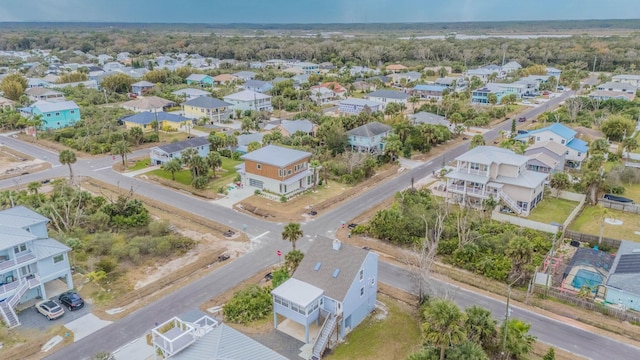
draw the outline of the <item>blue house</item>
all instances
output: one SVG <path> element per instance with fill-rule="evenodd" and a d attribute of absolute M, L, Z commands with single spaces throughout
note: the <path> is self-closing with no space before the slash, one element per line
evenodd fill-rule
<path fill-rule="evenodd" d="M 377 122 L 372 122 L 348 131 L 347 133 L 348 137 L 348 141 L 352 151 L 367 152 L 374 154 L 379 154 L 385 151 L 384 150 L 385 138 L 388 137 L 392 129 L 390 126 Z"/>
<path fill-rule="evenodd" d="M 273 87 L 274 86 L 270 83 L 265 81 L 257 80 L 248 80 L 242 87 L 247 90 L 250 90 L 259 93 L 264 93 L 272 89 Z"/>
<path fill-rule="evenodd" d="M 606 303 L 613 304 L 625 309 L 640 311 L 640 247 L 638 243 L 629 241 L 622 241 L 607 277 L 606 278 L 606 293 L 605 297 Z M 601 274 L 599 280 L 605 278 Z"/>
<path fill-rule="evenodd" d="M 375 307 L 377 295 L 378 255 L 370 251 L 321 236 L 317 236 L 300 264 L 291 278 L 272 291 L 274 305 L 274 328 L 285 331 L 287 327 L 284 322 L 290 322 L 289 326 L 302 326 L 305 330 L 305 338 L 301 340 L 308 344 L 313 344 L 313 356 L 319 359 L 327 347 L 338 342 L 363 321 Z M 321 326 L 317 334 L 309 334 L 312 323 Z M 287 318 L 278 324 L 278 315 Z"/>
<path fill-rule="evenodd" d="M 566 166 L 574 168 L 580 168 L 583 161 L 587 158 L 588 146 L 587 142 L 576 137 L 577 133 L 576 131 L 560 123 L 555 123 L 549 126 L 517 135 L 515 140 L 527 143 L 534 144 L 539 142 L 550 141 L 563 145 L 566 149 L 565 156 Z"/>
<path fill-rule="evenodd" d="M 209 87 L 213 86 L 214 82 L 213 78 L 211 76 L 204 74 L 190 74 L 186 79 L 186 83 L 189 85 L 197 85 L 201 87 Z"/>
<path fill-rule="evenodd" d="M 169 161 L 174 158 L 180 159 L 183 151 L 191 148 L 196 149 L 198 155 L 205 157 L 209 154 L 210 148 L 210 144 L 207 137 L 197 137 L 195 138 L 189 139 L 152 148 L 150 154 L 150 161 L 151 165 L 161 165 Z"/>
<path fill-rule="evenodd" d="M 494 83 L 490 83 L 481 88 L 477 89 L 472 92 L 471 102 L 475 104 L 490 104 L 489 98 L 489 94 L 496 94 L 497 103 L 498 105 L 503 97 L 508 94 L 508 90 Z"/>
<path fill-rule="evenodd" d="M 72 125 L 80 120 L 80 110 L 77 104 L 73 101 L 61 101 L 57 102 L 38 101 L 28 107 L 21 109 L 21 112 L 27 116 L 42 115 L 42 129 L 56 129 L 66 127 Z"/>

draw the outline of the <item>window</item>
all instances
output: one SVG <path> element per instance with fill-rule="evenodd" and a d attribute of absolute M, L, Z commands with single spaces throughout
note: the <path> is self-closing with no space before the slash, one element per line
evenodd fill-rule
<path fill-rule="evenodd" d="M 284 173 L 283 169 L 279 169 L 278 172 L 278 176 L 282 177 L 283 175 L 284 177 Z"/>
<path fill-rule="evenodd" d="M 72 114 L 75 114 L 75 110 L 70 110 L 71 115 Z"/>
<path fill-rule="evenodd" d="M 56 116 L 60 116 L 60 113 L 58 112 L 55 113 Z"/>
<path fill-rule="evenodd" d="M 62 254 L 60 254 L 53 257 L 53 263 L 56 264 L 60 262 L 64 261 L 64 255 Z"/>
<path fill-rule="evenodd" d="M 51 117 L 51 114 L 49 113 L 46 114 L 47 117 Z"/>
<path fill-rule="evenodd" d="M 582 153 L 580 152 L 579 151 L 577 156 L 579 157 L 582 156 Z"/>
<path fill-rule="evenodd" d="M 561 144 L 565 145 L 563 144 L 565 144 L 565 140 L 563 138 L 561 141 Z"/>
<path fill-rule="evenodd" d="M 18 253 L 25 252 L 27 250 L 26 245 L 24 243 L 14 247 L 14 250 L 15 254 L 20 254 Z"/>
<path fill-rule="evenodd" d="M 364 273 L 362 268 L 359 273 L 360 282 L 361 281 L 362 281 L 364 277 Z"/>
<path fill-rule="evenodd" d="M 259 171 L 262 167 L 262 165 L 258 163 L 256 166 Z"/>
<path fill-rule="evenodd" d="M 290 169 L 287 170 L 287 175 L 291 175 L 292 174 L 292 170 Z"/>
<path fill-rule="evenodd" d="M 365 286 L 361 287 L 360 291 L 360 295 L 361 297 L 364 296 L 364 287 Z"/>
<path fill-rule="evenodd" d="M 540 141 L 540 137 L 538 137 L 540 136 L 536 137 L 536 141 Z"/>

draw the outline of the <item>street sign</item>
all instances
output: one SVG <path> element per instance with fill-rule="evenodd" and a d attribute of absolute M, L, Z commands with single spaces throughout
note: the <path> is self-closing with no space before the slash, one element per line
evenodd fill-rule
<path fill-rule="evenodd" d="M 280 250 L 277 250 L 277 256 L 279 256 L 279 258 L 282 254 Z"/>

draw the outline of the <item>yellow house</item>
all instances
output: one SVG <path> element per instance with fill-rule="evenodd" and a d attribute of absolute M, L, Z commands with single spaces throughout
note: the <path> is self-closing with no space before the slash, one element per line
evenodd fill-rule
<path fill-rule="evenodd" d="M 126 129 L 130 129 L 134 127 L 139 127 L 146 131 L 154 130 L 154 121 L 157 121 L 159 130 L 172 131 L 178 131 L 187 122 L 192 122 L 192 120 L 183 116 L 162 112 L 152 113 L 154 112 L 142 112 L 122 118 L 122 121 Z"/>
<path fill-rule="evenodd" d="M 205 117 L 209 119 L 211 123 L 218 122 L 228 119 L 232 113 L 231 104 L 216 98 L 208 96 L 202 96 L 187 101 L 182 104 L 183 113 L 187 116 L 194 118 L 200 118 Z"/>

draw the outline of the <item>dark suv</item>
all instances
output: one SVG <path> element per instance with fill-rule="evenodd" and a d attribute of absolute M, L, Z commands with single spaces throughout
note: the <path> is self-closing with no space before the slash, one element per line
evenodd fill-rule
<path fill-rule="evenodd" d="M 59 296 L 59 302 L 63 305 L 67 307 L 71 311 L 73 311 L 82 308 L 84 305 L 84 301 L 77 292 L 73 291 L 69 291 L 64 293 Z"/>

